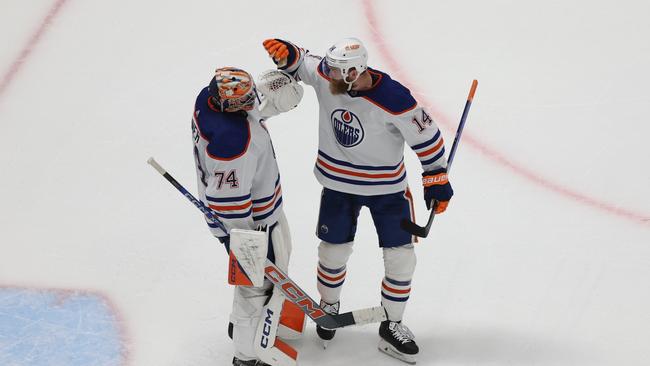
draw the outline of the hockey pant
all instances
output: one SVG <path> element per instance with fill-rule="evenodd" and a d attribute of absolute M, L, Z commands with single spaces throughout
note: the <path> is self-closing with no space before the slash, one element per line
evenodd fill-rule
<path fill-rule="evenodd" d="M 405 310 L 406 304 L 410 294 L 411 282 L 416 265 L 416 258 L 413 243 L 400 246 L 387 248 L 382 248 L 383 252 L 385 275 L 382 281 L 381 290 L 381 302 L 387 313 L 388 319 L 392 321 L 401 321 Z M 317 274 L 317 287 L 323 301 L 331 304 L 339 301 L 342 288 L 347 271 L 346 264 L 352 252 L 353 243 L 335 244 L 324 242 L 320 243 L 318 251 L 319 259 Z"/>

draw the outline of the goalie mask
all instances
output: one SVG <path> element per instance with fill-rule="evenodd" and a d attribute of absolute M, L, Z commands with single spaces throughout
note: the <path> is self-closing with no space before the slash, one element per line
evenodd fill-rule
<path fill-rule="evenodd" d="M 216 70 L 215 76 L 210 83 L 209 88 L 209 92 L 217 107 L 223 112 L 249 111 L 253 109 L 256 97 L 255 86 L 253 79 L 250 74 L 243 70 L 232 67 L 224 67 Z"/>
<path fill-rule="evenodd" d="M 367 61 L 368 57 L 366 49 L 362 42 L 356 38 L 346 38 L 337 42 L 327 50 L 325 60 L 321 65 L 323 73 L 331 78 L 344 81 L 348 86 L 348 92 L 352 87 L 352 85 L 367 68 Z M 357 69 L 357 76 L 352 80 L 347 80 L 352 69 Z"/>

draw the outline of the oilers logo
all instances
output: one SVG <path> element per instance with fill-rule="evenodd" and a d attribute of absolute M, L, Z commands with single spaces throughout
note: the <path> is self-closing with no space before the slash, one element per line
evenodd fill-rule
<path fill-rule="evenodd" d="M 339 144 L 345 147 L 352 147 L 357 145 L 364 139 L 364 131 L 359 119 L 354 113 L 343 109 L 338 109 L 331 113 L 331 121 L 334 134 Z"/>

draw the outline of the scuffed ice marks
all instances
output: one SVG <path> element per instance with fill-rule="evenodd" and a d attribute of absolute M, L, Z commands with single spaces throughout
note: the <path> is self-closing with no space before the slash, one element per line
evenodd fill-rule
<path fill-rule="evenodd" d="M 82 292 L 9 288 L 0 288 L 0 365 L 9 366 L 120 366 L 124 365 L 125 347 L 121 339 L 117 318 L 101 296 Z"/>

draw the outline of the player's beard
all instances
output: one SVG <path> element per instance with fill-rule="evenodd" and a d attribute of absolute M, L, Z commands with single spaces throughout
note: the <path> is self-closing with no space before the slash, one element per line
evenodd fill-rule
<path fill-rule="evenodd" d="M 340 79 L 339 80 L 335 79 L 331 79 L 329 83 L 329 87 L 330 91 L 333 95 L 338 95 L 346 93 L 348 90 L 348 85 L 344 80 Z"/>

